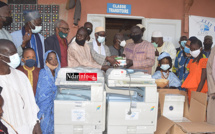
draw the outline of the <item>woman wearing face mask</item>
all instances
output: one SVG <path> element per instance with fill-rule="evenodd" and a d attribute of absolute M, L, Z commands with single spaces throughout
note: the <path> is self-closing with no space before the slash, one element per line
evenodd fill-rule
<path fill-rule="evenodd" d="M 193 91 L 201 92 L 203 93 L 207 93 L 208 89 L 207 84 L 206 67 L 208 58 L 203 58 L 202 49 L 202 42 L 198 39 L 196 38 L 195 40 L 191 41 L 190 48 L 190 52 L 191 56 L 195 59 L 190 59 L 189 63 L 188 63 L 187 67 L 189 70 L 189 74 L 184 82 L 181 87 L 184 88 L 186 88 L 188 92 L 188 97 L 190 103 L 191 93 Z"/>
<path fill-rule="evenodd" d="M 40 110 L 38 114 L 38 119 L 40 119 L 40 121 L 42 132 L 44 134 L 53 134 L 54 132 L 54 100 L 56 96 L 57 90 L 57 86 L 56 88 L 55 82 L 58 72 L 61 66 L 60 65 L 60 61 L 56 52 L 52 50 L 50 50 L 45 53 L 44 67 L 45 68 L 40 70 L 39 76 L 36 93 L 36 97 L 35 95 L 37 105 L 39 106 Z"/>
<path fill-rule="evenodd" d="M 36 90 L 39 74 L 40 68 L 35 67 L 36 63 L 35 65 L 36 61 L 36 56 L 34 50 L 31 48 L 27 48 L 23 50 L 22 61 L 24 64 L 24 65 L 17 68 L 19 70 L 23 72 L 28 78 L 30 82 L 33 89 L 34 95 L 36 94 Z"/>
<path fill-rule="evenodd" d="M 152 78 L 157 79 L 167 79 L 169 80 L 169 84 L 168 87 L 173 88 L 177 88 L 181 86 L 181 83 L 177 76 L 172 72 L 170 72 L 170 70 L 172 66 L 172 60 L 169 54 L 165 52 L 164 52 L 160 54 L 158 58 L 158 66 L 157 70 L 152 77 Z"/>

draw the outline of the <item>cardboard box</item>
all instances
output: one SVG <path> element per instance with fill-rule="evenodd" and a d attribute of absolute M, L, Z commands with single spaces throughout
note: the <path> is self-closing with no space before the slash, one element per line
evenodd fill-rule
<path fill-rule="evenodd" d="M 205 122 L 206 116 L 207 98 L 207 94 L 196 92 L 192 92 L 191 97 L 190 107 L 188 107 L 188 100 L 186 92 L 178 90 L 172 89 L 160 89 L 159 92 L 159 96 L 160 112 L 159 110 L 160 115 L 157 125 L 157 129 L 155 133 L 156 134 L 181 134 L 200 133 L 211 133 L 215 132 L 215 125 L 207 124 L 209 123 Z M 164 102 L 165 94 L 181 94 L 185 96 L 184 109 L 184 117 L 191 121 L 189 122 L 185 121 L 179 122 L 175 122 L 163 116 L 162 115 L 163 108 Z"/>

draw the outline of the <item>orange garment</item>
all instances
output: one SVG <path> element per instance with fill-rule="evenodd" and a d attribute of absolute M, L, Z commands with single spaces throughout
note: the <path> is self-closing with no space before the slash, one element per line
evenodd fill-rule
<path fill-rule="evenodd" d="M 201 80 L 202 69 L 205 68 L 206 68 L 208 59 L 206 58 L 201 58 L 199 62 L 200 63 L 194 62 L 193 64 L 193 59 L 190 60 L 187 66 L 188 69 L 189 67 L 189 74 L 184 82 L 181 87 L 184 88 L 186 88 L 188 91 L 188 95 L 189 103 L 191 98 L 191 93 L 192 91 L 196 91 Z M 207 80 L 206 80 L 203 87 L 201 91 L 203 93 L 207 93 L 208 89 Z"/>

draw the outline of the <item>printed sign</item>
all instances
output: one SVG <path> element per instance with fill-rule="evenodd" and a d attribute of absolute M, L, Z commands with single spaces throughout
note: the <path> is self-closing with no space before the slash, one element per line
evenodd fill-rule
<path fill-rule="evenodd" d="M 77 109 L 73 110 L 72 111 L 72 121 L 85 121 L 85 110 Z"/>
<path fill-rule="evenodd" d="M 207 35 L 211 35 L 213 38 L 213 42 L 215 42 L 215 18 L 204 17 L 198 16 L 189 16 L 189 37 L 194 36 L 195 36 L 203 42 L 204 41 L 204 37 Z"/>
<path fill-rule="evenodd" d="M 107 3 L 107 13 L 123 14 L 131 14 L 131 5 L 125 4 L 119 4 L 111 3 Z"/>
<path fill-rule="evenodd" d="M 66 73 L 66 81 L 97 81 L 97 73 Z"/>

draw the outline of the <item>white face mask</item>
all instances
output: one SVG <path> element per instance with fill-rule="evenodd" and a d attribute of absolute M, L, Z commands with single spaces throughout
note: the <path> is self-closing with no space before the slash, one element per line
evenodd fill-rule
<path fill-rule="evenodd" d="M 195 58 L 198 57 L 198 56 L 200 53 L 201 52 L 199 48 L 198 50 L 192 51 L 190 51 L 191 56 Z"/>
<path fill-rule="evenodd" d="M 42 30 L 42 26 L 36 26 L 32 23 L 35 27 L 35 29 L 33 29 L 31 28 L 32 33 L 38 33 Z"/>
<path fill-rule="evenodd" d="M 101 36 L 98 36 L 98 39 L 97 39 L 99 43 L 103 43 L 105 41 L 105 37 Z"/>
<path fill-rule="evenodd" d="M 18 53 L 13 54 L 15 55 L 8 56 L 1 54 L 0 55 L 2 55 L 9 58 L 10 59 L 10 63 L 8 63 L 2 60 L 3 62 L 7 63 L 10 67 L 15 68 L 19 66 L 20 62 L 20 58 L 18 54 Z"/>
<path fill-rule="evenodd" d="M 126 41 L 124 39 L 122 42 L 121 40 L 120 46 L 125 47 L 126 43 Z"/>

